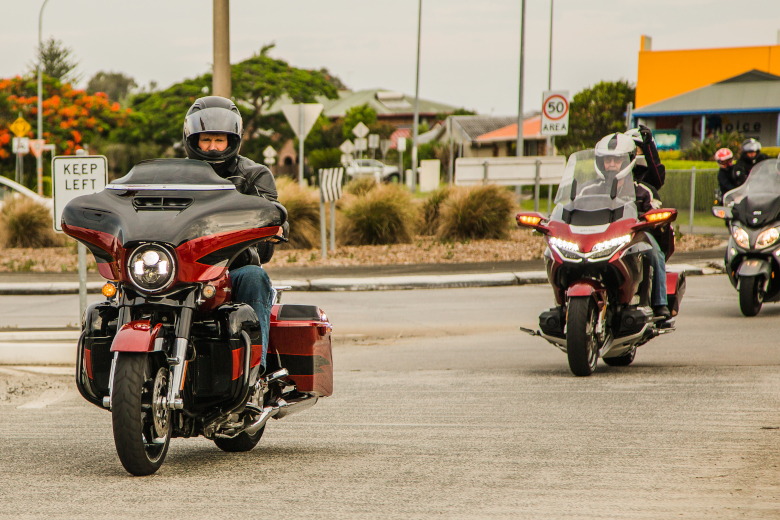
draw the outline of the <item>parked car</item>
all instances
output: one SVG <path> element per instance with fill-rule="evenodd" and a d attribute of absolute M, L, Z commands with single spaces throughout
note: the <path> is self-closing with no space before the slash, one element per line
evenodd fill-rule
<path fill-rule="evenodd" d="M 356 159 L 346 167 L 346 173 L 350 178 L 354 178 L 372 176 L 379 174 L 380 179 L 384 182 L 400 182 L 401 178 L 397 166 L 389 166 L 377 160 L 371 159 Z"/>
<path fill-rule="evenodd" d="M 0 209 L 2 208 L 5 202 L 13 197 L 26 197 L 31 199 L 46 207 L 51 211 L 53 211 L 53 200 L 50 198 L 40 196 L 31 190 L 20 184 L 1 175 L 0 176 Z"/>

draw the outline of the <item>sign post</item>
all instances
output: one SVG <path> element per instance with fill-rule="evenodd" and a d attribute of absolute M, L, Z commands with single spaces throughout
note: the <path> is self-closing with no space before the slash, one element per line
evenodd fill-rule
<path fill-rule="evenodd" d="M 344 172 L 344 168 L 335 168 L 331 169 L 319 169 L 319 175 L 320 197 L 320 220 L 321 238 L 322 258 L 327 258 L 326 239 L 326 228 L 325 203 L 330 201 L 330 250 L 335 252 L 335 201 L 341 198 L 342 194 L 342 184 Z"/>
<path fill-rule="evenodd" d="M 304 141 L 323 109 L 324 105 L 315 103 L 304 104 L 288 105 L 281 107 L 283 113 L 299 140 L 299 155 L 298 159 L 299 165 L 299 185 L 304 186 L 304 178 L 303 174 L 304 168 Z"/>
<path fill-rule="evenodd" d="M 365 139 L 369 132 L 368 127 L 361 121 L 352 129 L 352 133 L 358 138 L 355 141 L 355 146 L 357 150 L 361 152 L 360 157 L 362 160 L 362 152 L 367 150 L 368 144 L 366 139 Z"/>
<path fill-rule="evenodd" d="M 269 145 L 263 152 L 264 159 L 264 163 L 269 166 L 275 164 L 275 157 L 278 155 L 274 148 Z"/>
<path fill-rule="evenodd" d="M 568 135 L 569 119 L 569 110 L 568 91 L 544 91 L 543 96 L 541 130 L 541 134 L 549 136 L 564 135 Z"/>
<path fill-rule="evenodd" d="M 400 176 L 403 182 L 407 182 L 404 178 L 404 174 L 405 174 L 403 166 L 403 153 L 406 149 L 406 138 L 402 137 L 398 137 L 397 140 L 396 148 L 399 154 L 399 168 Z"/>
<path fill-rule="evenodd" d="M 377 134 L 368 134 L 368 148 L 372 150 L 372 159 L 375 159 L 375 155 L 376 151 L 380 144 L 380 136 Z"/>
<path fill-rule="evenodd" d="M 55 156 L 52 160 L 52 184 L 54 207 L 54 230 L 62 233 L 61 222 L 63 211 L 68 202 L 80 196 L 97 193 L 103 190 L 107 183 L 107 160 L 105 156 Z M 87 303 L 86 283 L 87 279 L 86 266 L 86 248 L 80 241 L 78 245 L 79 263 L 79 287 L 80 317 L 85 313 Z"/>

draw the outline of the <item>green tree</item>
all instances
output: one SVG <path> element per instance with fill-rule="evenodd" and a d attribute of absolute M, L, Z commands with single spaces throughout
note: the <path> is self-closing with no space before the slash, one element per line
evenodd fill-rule
<path fill-rule="evenodd" d="M 266 111 L 284 96 L 296 103 L 314 102 L 317 96 L 323 95 L 329 98 L 336 98 L 337 90 L 321 71 L 311 71 L 290 66 L 286 61 L 269 57 L 268 53 L 274 45 L 263 46 L 259 53 L 248 59 L 232 66 L 233 98 L 241 112 L 244 125 L 244 142 L 241 153 L 262 161 L 261 151 L 269 144 L 278 149 L 279 144 L 272 139 L 276 133 L 288 138 L 292 136 L 292 131 L 281 114 L 266 115 Z M 183 118 L 187 110 L 197 98 L 209 95 L 212 82 L 211 72 L 201 76 L 181 82 L 161 91 L 141 91 L 130 98 L 130 107 L 144 118 L 136 134 L 129 136 L 133 139 L 151 141 L 162 145 L 171 146 L 181 139 Z"/>
<path fill-rule="evenodd" d="M 377 122 L 377 112 L 367 104 L 364 105 L 353 107 L 347 111 L 342 121 L 342 134 L 344 138 L 351 139 L 355 137 L 352 131 L 357 124 L 362 122 L 369 127 Z"/>
<path fill-rule="evenodd" d="M 37 49 L 36 58 L 30 66 L 31 72 L 37 74 L 37 67 L 40 62 L 43 74 L 55 79 L 62 83 L 72 83 L 77 82 L 81 77 L 74 72 L 79 63 L 74 58 L 72 50 L 64 46 L 63 42 L 52 37 L 45 42 L 43 42 L 41 47 Z"/>
<path fill-rule="evenodd" d="M 628 81 L 622 80 L 615 82 L 601 82 L 576 94 L 570 103 L 569 130 L 568 135 L 556 137 L 556 146 L 561 149 L 575 150 L 593 147 L 601 138 L 610 133 L 625 131 L 625 113 L 627 104 L 635 100 L 635 86 Z"/>
<path fill-rule="evenodd" d="M 99 92 L 107 93 L 109 100 L 122 102 L 138 86 L 133 78 L 122 73 L 118 72 L 112 72 L 100 71 L 93 76 L 89 81 L 87 85 L 87 91 L 92 94 Z"/>
<path fill-rule="evenodd" d="M 337 98 L 337 89 L 332 82 L 334 77 L 321 71 L 301 69 L 290 66 L 286 61 L 273 58 L 268 55 L 275 45 L 270 44 L 262 47 L 260 51 L 250 58 L 232 66 L 233 96 L 248 104 L 243 111 L 245 135 L 251 138 L 260 127 L 260 121 L 265 112 L 285 95 L 294 103 L 315 103 L 317 95 L 333 99 Z"/>

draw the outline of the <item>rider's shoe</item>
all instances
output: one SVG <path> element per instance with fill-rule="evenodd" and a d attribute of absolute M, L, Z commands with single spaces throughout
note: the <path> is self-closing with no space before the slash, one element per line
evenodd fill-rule
<path fill-rule="evenodd" d="M 666 305 L 662 305 L 653 307 L 654 316 L 659 317 L 664 319 L 668 319 L 671 317 L 671 313 Z"/>

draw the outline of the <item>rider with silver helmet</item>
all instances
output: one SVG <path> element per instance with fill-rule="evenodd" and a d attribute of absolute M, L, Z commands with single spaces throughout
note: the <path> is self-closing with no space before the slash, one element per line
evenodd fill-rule
<path fill-rule="evenodd" d="M 188 158 L 208 162 L 219 176 L 231 181 L 239 192 L 248 195 L 262 197 L 277 203 L 277 192 L 273 175 L 268 168 L 238 154 L 241 146 L 243 126 L 239 110 L 230 99 L 217 96 L 208 96 L 196 100 L 187 112 L 183 126 L 183 144 Z M 263 346 L 262 366 L 265 366 L 265 357 L 267 352 L 271 308 L 273 304 L 273 292 L 271 282 L 261 264 L 270 261 L 273 251 L 273 244 L 264 242 L 248 249 L 231 264 L 229 275 L 231 281 L 234 301 L 249 304 L 255 311 L 260 321 Z"/>
<path fill-rule="evenodd" d="M 769 158 L 769 157 L 761 152 L 761 143 L 757 140 L 753 138 L 744 140 L 741 146 L 741 154 L 739 159 L 734 166 L 734 172 L 735 176 L 742 178 L 744 183 L 753 167 L 758 163 Z"/>
<path fill-rule="evenodd" d="M 636 181 L 630 175 L 618 176 L 625 170 L 635 168 L 637 161 L 637 147 L 633 138 L 621 133 L 614 133 L 603 138 L 595 145 L 595 161 L 597 170 L 604 175 L 605 182 L 610 183 L 617 178 L 619 182 L 633 182 L 636 198 L 637 211 L 641 214 L 662 206 L 653 187 Z M 665 258 L 655 237 L 648 233 L 648 237 L 652 247 L 645 255 L 653 269 L 651 296 L 651 303 L 655 316 L 666 318 L 671 316 L 667 306 Z"/>

